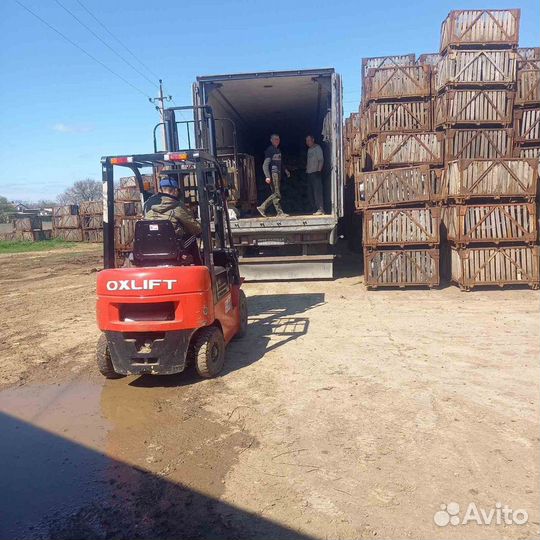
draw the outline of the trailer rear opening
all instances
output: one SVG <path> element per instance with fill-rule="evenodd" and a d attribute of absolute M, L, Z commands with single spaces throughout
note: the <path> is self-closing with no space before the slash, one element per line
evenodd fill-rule
<path fill-rule="evenodd" d="M 195 105 L 207 104 L 211 106 L 217 120 L 216 139 L 219 154 L 224 156 L 238 153 L 253 156 L 256 182 L 256 201 L 239 200 L 240 219 L 231 223 L 235 242 L 240 251 L 242 276 L 251 279 L 332 278 L 333 256 L 328 248 L 336 241 L 337 220 L 342 214 L 342 193 L 341 80 L 333 69 L 310 70 L 223 75 L 198 77 L 194 89 Z M 292 173 L 290 179 L 284 178 L 282 182 L 282 207 L 290 216 L 286 218 L 260 218 L 255 209 L 270 193 L 270 188 L 265 184 L 262 167 L 264 152 L 270 143 L 269 138 L 272 133 L 280 134 L 284 163 Z M 305 136 L 311 133 L 323 150 L 325 161 L 323 172 L 323 190 L 325 215 L 313 216 L 307 193 Z M 200 134 L 199 146 L 203 146 L 204 134 Z"/>

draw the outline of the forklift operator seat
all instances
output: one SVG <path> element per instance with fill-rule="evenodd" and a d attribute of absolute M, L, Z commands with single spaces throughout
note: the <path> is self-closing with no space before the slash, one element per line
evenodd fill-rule
<path fill-rule="evenodd" d="M 167 264 L 172 265 L 183 264 L 182 257 L 184 247 L 182 240 L 177 237 L 172 223 L 168 220 L 142 220 L 135 223 L 135 233 L 133 247 L 133 258 L 136 266 L 154 266 Z"/>

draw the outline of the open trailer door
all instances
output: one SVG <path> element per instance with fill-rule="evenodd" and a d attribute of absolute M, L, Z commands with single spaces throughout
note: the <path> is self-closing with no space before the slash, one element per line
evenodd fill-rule
<path fill-rule="evenodd" d="M 331 129 L 332 151 L 333 155 L 331 177 L 332 175 L 332 211 L 338 218 L 343 216 L 343 193 L 344 173 L 342 128 L 343 120 L 343 98 L 341 76 L 335 72 L 332 76 L 332 96 L 331 119 Z"/>

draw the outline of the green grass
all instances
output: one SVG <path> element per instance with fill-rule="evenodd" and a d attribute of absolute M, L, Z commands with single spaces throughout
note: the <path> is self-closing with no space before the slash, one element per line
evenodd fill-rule
<path fill-rule="evenodd" d="M 46 240 L 34 242 L 28 241 L 0 241 L 0 254 L 5 254 L 29 252 L 44 251 L 54 249 L 69 248 L 73 248 L 77 246 L 77 242 L 68 242 L 57 239 L 50 240 Z"/>

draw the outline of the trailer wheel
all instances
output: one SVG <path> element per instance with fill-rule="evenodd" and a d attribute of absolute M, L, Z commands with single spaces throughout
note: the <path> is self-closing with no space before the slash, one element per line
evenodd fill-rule
<path fill-rule="evenodd" d="M 96 356 L 98 368 L 101 374 L 108 379 L 117 379 L 125 377 L 125 375 L 115 372 L 111 359 L 107 340 L 105 334 L 102 334 L 99 339 L 97 345 Z"/>
<path fill-rule="evenodd" d="M 219 374 L 223 367 L 225 359 L 225 343 L 221 330 L 214 326 L 201 329 L 196 336 L 192 345 L 192 354 L 197 372 L 201 377 L 210 378 L 214 377 Z"/>
<path fill-rule="evenodd" d="M 239 290 L 239 311 L 240 325 L 239 330 L 236 335 L 237 338 L 243 337 L 246 335 L 248 326 L 248 314 L 247 299 L 245 294 L 243 290 Z"/>

